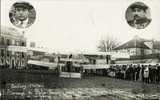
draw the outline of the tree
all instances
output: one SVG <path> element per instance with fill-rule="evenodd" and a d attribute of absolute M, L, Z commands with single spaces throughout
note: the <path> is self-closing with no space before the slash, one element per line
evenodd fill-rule
<path fill-rule="evenodd" d="M 121 42 L 117 41 L 117 39 L 111 36 L 107 36 L 105 39 L 101 39 L 99 42 L 98 47 L 97 45 L 98 51 L 103 52 L 105 52 L 113 50 L 113 48 L 117 47 L 120 43 Z"/>

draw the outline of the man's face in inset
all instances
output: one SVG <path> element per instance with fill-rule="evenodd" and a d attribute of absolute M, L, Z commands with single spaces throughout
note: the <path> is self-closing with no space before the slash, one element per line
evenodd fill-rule
<path fill-rule="evenodd" d="M 150 8 L 148 6 L 141 2 L 136 2 L 132 4 L 127 8 L 126 13 L 126 17 L 125 15 L 127 23 L 132 27 L 138 29 L 143 29 L 148 26 L 151 21 Z"/>
<path fill-rule="evenodd" d="M 28 17 L 29 13 L 28 9 L 23 7 L 17 7 L 15 11 L 15 18 L 21 21 L 25 21 Z"/>
<path fill-rule="evenodd" d="M 139 8 L 136 8 L 132 9 L 132 13 L 135 21 L 136 20 L 141 19 L 146 17 L 146 15 L 145 17 L 146 13 L 144 9 Z"/>

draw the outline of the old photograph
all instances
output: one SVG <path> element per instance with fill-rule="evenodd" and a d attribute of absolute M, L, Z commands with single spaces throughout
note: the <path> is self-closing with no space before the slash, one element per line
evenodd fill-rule
<path fill-rule="evenodd" d="M 160 0 L 1 0 L 0 43 L 0 100 L 160 100 L 160 18 Z"/>

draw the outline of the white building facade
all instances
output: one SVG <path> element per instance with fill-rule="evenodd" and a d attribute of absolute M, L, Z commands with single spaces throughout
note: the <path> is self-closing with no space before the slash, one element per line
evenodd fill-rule
<path fill-rule="evenodd" d="M 23 69 L 26 65 L 27 59 L 27 52 L 26 43 L 26 39 L 23 33 L 21 33 L 15 29 L 13 28 L 5 27 L 1 26 L 0 41 L 0 66 L 4 68 Z"/>

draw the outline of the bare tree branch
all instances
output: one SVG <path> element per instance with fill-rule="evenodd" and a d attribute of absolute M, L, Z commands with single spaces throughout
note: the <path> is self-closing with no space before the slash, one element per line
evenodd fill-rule
<path fill-rule="evenodd" d="M 99 42 L 98 46 L 97 47 L 98 51 L 105 52 L 113 50 L 113 48 L 117 47 L 120 43 L 121 42 L 118 42 L 116 38 L 113 38 L 112 36 L 108 36 L 104 39 L 101 39 Z"/>

